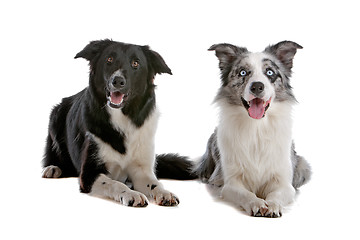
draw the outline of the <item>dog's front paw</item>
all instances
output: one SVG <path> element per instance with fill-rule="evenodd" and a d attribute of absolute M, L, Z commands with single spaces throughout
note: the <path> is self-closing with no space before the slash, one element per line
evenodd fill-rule
<path fill-rule="evenodd" d="M 268 209 L 265 215 L 265 217 L 276 218 L 281 217 L 282 215 L 282 206 L 279 204 L 275 202 L 269 201 L 267 202 L 268 208 Z"/>
<path fill-rule="evenodd" d="M 139 192 L 131 190 L 126 190 L 128 191 L 123 191 L 115 195 L 114 200 L 115 200 L 121 203 L 126 206 L 139 207 L 145 207 L 148 205 L 148 201 L 145 195 Z"/>
<path fill-rule="evenodd" d="M 180 202 L 177 196 L 170 192 L 166 190 L 161 189 L 161 190 L 154 191 L 154 193 L 153 197 L 155 201 L 156 204 L 163 206 L 177 206 Z"/>
<path fill-rule="evenodd" d="M 43 169 L 43 172 L 42 177 L 45 178 L 57 178 L 61 176 L 62 172 L 60 168 L 56 166 L 52 165 L 48 166 Z"/>
<path fill-rule="evenodd" d="M 262 217 L 265 216 L 265 215 L 268 210 L 268 206 L 266 201 L 258 198 L 258 199 L 255 200 L 249 203 L 249 207 L 246 209 L 245 210 L 252 216 L 258 217 Z"/>

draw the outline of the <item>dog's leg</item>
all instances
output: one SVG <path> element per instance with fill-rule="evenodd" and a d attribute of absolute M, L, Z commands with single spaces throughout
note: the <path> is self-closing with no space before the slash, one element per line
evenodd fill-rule
<path fill-rule="evenodd" d="M 294 150 L 292 158 L 293 164 L 293 177 L 292 184 L 296 189 L 307 183 L 310 180 L 311 176 L 311 168 L 308 162 L 301 156 L 297 155 L 295 151 Z"/>
<path fill-rule="evenodd" d="M 81 171 L 79 179 L 80 183 L 80 188 L 81 192 L 86 193 L 97 196 L 109 198 L 119 202 L 127 206 L 144 207 L 148 205 L 147 197 L 143 194 L 132 190 L 124 184 L 118 181 L 112 179 L 106 175 L 107 171 L 104 163 L 98 157 L 98 146 L 93 140 L 91 136 L 88 136 L 84 144 L 81 156 L 82 158 L 82 162 Z"/>
<path fill-rule="evenodd" d="M 56 151 L 60 152 L 61 151 L 57 143 L 51 135 L 50 130 L 46 141 L 46 145 L 44 157 L 42 163 L 44 167 L 43 169 L 42 176 L 44 178 L 58 178 L 61 176 L 62 172 L 61 168 L 58 166 L 60 162 L 59 157 Z"/>
<path fill-rule="evenodd" d="M 164 189 L 161 183 L 157 179 L 154 174 L 152 168 L 148 165 L 136 163 L 129 166 L 129 175 L 134 185 L 134 189 L 145 194 L 145 195 L 154 200 L 156 204 L 163 206 L 175 206 L 179 204 L 179 200 L 176 195 Z"/>
<path fill-rule="evenodd" d="M 268 205 L 268 210 L 265 215 L 265 216 L 270 217 L 278 217 L 282 216 L 283 205 L 284 207 L 293 201 L 295 196 L 295 190 L 293 186 L 289 183 L 290 184 L 280 183 L 275 183 L 276 185 L 272 187 L 273 189 L 268 195 L 267 193 L 266 199 L 265 199 Z"/>
<path fill-rule="evenodd" d="M 148 202 L 146 196 L 140 192 L 134 191 L 129 188 L 124 184 L 120 182 L 113 180 L 104 174 L 100 174 L 98 178 L 97 178 L 92 186 L 91 190 L 89 194 L 91 195 L 110 198 L 121 203 L 126 206 L 140 207 L 144 207 L 148 205 Z"/>
<path fill-rule="evenodd" d="M 46 144 L 44 157 L 42 161 L 43 171 L 42 178 L 52 178 L 77 177 L 78 173 L 75 168 L 72 162 L 67 148 L 65 139 L 66 139 L 65 133 L 66 131 L 66 119 L 68 110 L 71 106 L 63 101 L 60 105 L 55 106 L 51 113 L 49 122 L 48 135 L 46 140 Z"/>
<path fill-rule="evenodd" d="M 222 190 L 221 195 L 225 200 L 243 208 L 249 215 L 254 216 L 265 216 L 265 214 L 268 210 L 267 202 L 264 200 L 259 198 L 253 193 L 246 189 L 242 183 L 236 179 L 227 180 Z"/>

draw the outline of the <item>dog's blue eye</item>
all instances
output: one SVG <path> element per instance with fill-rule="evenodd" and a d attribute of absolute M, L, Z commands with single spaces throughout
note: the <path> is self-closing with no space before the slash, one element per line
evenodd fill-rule
<path fill-rule="evenodd" d="M 241 70 L 239 74 L 241 76 L 246 76 L 247 74 L 248 73 L 244 70 Z"/>
<path fill-rule="evenodd" d="M 272 76 L 274 73 L 272 70 L 268 69 L 266 73 L 268 76 Z"/>

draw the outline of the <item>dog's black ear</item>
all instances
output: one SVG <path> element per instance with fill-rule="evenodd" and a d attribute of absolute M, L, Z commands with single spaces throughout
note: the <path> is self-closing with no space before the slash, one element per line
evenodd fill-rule
<path fill-rule="evenodd" d="M 215 44 L 211 46 L 208 50 L 211 51 L 215 50 L 215 53 L 219 60 L 219 67 L 222 71 L 227 65 L 232 64 L 232 63 L 236 58 L 239 55 L 247 52 L 247 48 L 238 47 L 230 44 L 224 43 L 220 43 L 222 44 Z"/>
<path fill-rule="evenodd" d="M 76 54 L 75 59 L 78 58 L 84 58 L 89 61 L 92 62 L 95 58 L 97 56 L 108 46 L 112 43 L 113 43 L 113 41 L 108 39 L 103 40 L 91 41 L 83 50 Z"/>
<path fill-rule="evenodd" d="M 168 67 L 164 60 L 159 53 L 155 52 L 156 51 L 151 50 L 149 46 L 143 46 L 141 47 L 147 59 L 148 63 L 148 64 L 152 69 L 154 72 L 154 74 L 158 74 L 165 73 L 172 75 L 171 69 Z"/>
<path fill-rule="evenodd" d="M 275 55 L 289 71 L 290 71 L 293 65 L 293 59 L 297 51 L 297 49 L 302 49 L 303 47 L 296 43 L 291 41 L 283 41 L 271 46 L 270 46 L 265 49 L 265 52 Z"/>

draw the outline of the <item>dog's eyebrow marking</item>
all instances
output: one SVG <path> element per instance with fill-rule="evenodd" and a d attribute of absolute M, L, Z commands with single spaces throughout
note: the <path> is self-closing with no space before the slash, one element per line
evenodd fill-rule
<path fill-rule="evenodd" d="M 267 63 L 267 62 L 273 67 L 277 70 L 280 68 L 271 60 L 267 58 L 265 58 L 261 61 L 263 61 L 263 63 Z"/>

